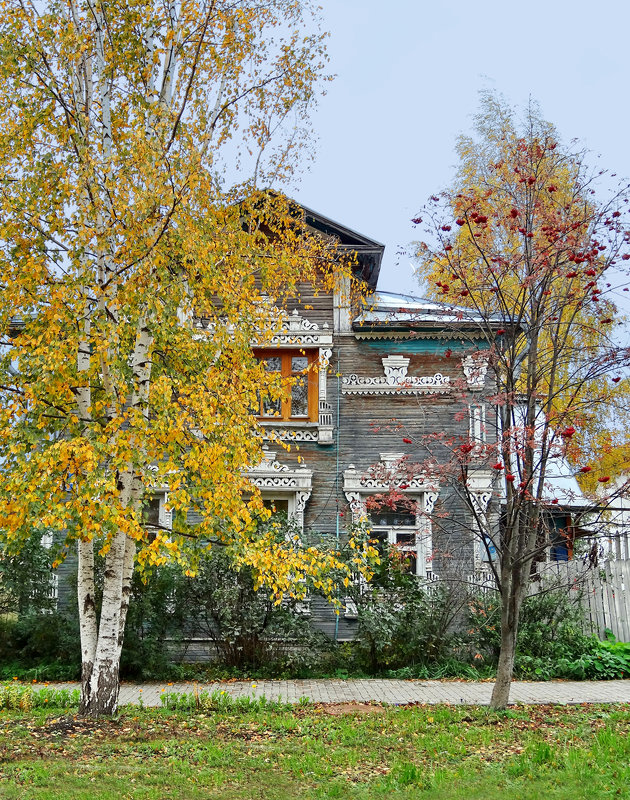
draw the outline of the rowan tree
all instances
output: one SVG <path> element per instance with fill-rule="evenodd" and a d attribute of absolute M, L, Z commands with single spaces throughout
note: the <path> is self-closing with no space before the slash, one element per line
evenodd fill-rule
<path fill-rule="evenodd" d="M 251 343 L 263 344 L 280 325 L 282 299 L 296 292 L 297 282 L 316 278 L 323 284 L 338 266 L 332 245 L 306 235 L 298 213 L 281 195 L 255 190 L 289 175 L 325 65 L 323 38 L 308 0 L 215 0 L 123 3 L 94 0 L 9 0 L 0 11 L 0 289 L 0 531 L 9 552 L 17 552 L 34 532 L 52 532 L 63 544 L 62 554 L 78 550 L 78 592 L 83 666 L 81 712 L 110 715 L 117 708 L 118 669 L 133 571 L 175 560 L 191 572 L 209 540 L 227 547 L 235 563 L 253 567 L 257 585 L 275 596 L 304 591 L 303 577 L 331 592 L 331 569 L 342 569 L 334 554 L 305 548 L 257 528 L 256 518 L 266 512 L 244 473 L 261 459 L 262 434 L 254 421 L 260 392 L 275 396 L 284 391 L 252 356 Z M 173 526 L 147 535 L 142 513 L 155 490 L 166 490 Z M 101 616 L 95 611 L 95 551 L 105 556 Z M 196 528 L 187 523 L 190 510 L 202 517 Z"/>
<path fill-rule="evenodd" d="M 630 354 L 616 338 L 617 311 L 611 297 L 611 277 L 628 259 L 628 186 L 614 186 L 607 197 L 596 193 L 597 179 L 602 183 L 606 175 L 590 170 L 585 153 L 562 145 L 553 126 L 542 119 L 534 105 L 528 109 L 521 124 L 501 98 L 486 93 L 475 126 L 475 136 L 459 139 L 460 167 L 453 188 L 432 198 L 423 213 L 429 238 L 419 247 L 420 272 L 434 297 L 460 308 L 459 315 L 475 320 L 477 348 L 481 339 L 494 384 L 492 397 L 485 398 L 496 410 L 496 425 L 488 419 L 489 445 L 480 449 L 476 441 L 449 442 L 453 461 L 442 469 L 464 495 L 474 519 L 475 534 L 497 549 L 496 578 L 501 597 L 501 651 L 491 705 L 500 709 L 508 703 L 521 605 L 526 595 L 533 562 L 550 543 L 542 525 L 550 504 L 570 504 L 571 498 L 549 498 L 549 472 L 555 458 L 566 456 L 581 429 L 602 414 L 620 393 L 618 377 Z M 494 492 L 495 505 L 501 507 L 501 526 L 474 501 L 484 471 Z M 575 470 L 584 474 L 594 471 L 602 483 L 609 477 L 597 471 L 597 464 L 581 461 Z"/>

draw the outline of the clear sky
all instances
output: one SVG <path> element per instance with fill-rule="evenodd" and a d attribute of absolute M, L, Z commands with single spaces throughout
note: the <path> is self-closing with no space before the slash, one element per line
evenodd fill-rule
<path fill-rule="evenodd" d="M 330 71 L 337 75 L 312 118 L 318 138 L 316 161 L 290 194 L 307 206 L 386 245 L 379 289 L 420 293 L 406 251 L 415 235 L 411 221 L 429 195 L 449 185 L 456 161 L 454 149 L 457 134 L 470 131 L 480 88 L 496 89 L 512 104 L 525 107 L 530 96 L 539 103 L 543 116 L 555 125 L 565 143 L 576 138 L 601 157 L 600 165 L 630 179 L 630 141 L 628 97 L 629 69 L 630 1 L 536 0 L 520 3 L 505 0 L 432 0 L 321 0 L 325 28 L 332 34 L 329 41 Z"/>

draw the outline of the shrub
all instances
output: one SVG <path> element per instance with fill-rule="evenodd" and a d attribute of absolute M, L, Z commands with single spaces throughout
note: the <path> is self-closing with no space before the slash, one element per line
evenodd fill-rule
<path fill-rule="evenodd" d="M 25 615 L 55 610 L 56 600 L 51 592 L 52 566 L 54 550 L 43 546 L 41 542 L 41 534 L 33 534 L 25 543 L 18 555 L 10 555 L 5 544 L 0 541 L 0 615 L 13 614 Z"/>
<path fill-rule="evenodd" d="M 173 601 L 177 609 L 176 616 L 182 619 L 182 629 L 210 639 L 216 649 L 217 659 L 221 665 L 239 670 L 266 670 L 279 676 L 283 674 L 298 674 L 306 672 L 318 661 L 328 644 L 327 638 L 312 629 L 306 619 L 296 614 L 292 604 L 275 604 L 264 590 L 256 591 L 253 573 L 248 568 L 234 569 L 229 554 L 217 547 L 204 562 L 195 578 L 182 578 L 176 588 Z"/>
<path fill-rule="evenodd" d="M 553 677 L 560 677 L 574 679 L 589 679 L 596 680 L 626 678 L 630 675 L 630 643 L 618 642 L 611 632 L 607 630 L 607 640 L 602 642 L 595 642 L 593 648 L 576 659 L 561 659 L 555 666 Z"/>
<path fill-rule="evenodd" d="M 598 641 L 582 632 L 582 611 L 578 597 L 575 601 L 562 591 L 547 591 L 527 598 L 523 604 L 518 632 L 515 665 L 515 674 L 519 677 L 531 677 L 541 679 L 571 676 L 562 671 L 568 663 L 577 662 L 597 649 Z M 478 593 L 470 599 L 467 633 L 469 649 L 479 651 L 490 664 L 497 664 L 500 645 L 500 600 L 496 593 Z"/>
<path fill-rule="evenodd" d="M 182 577 L 179 568 L 175 566 L 164 566 L 154 571 L 149 582 L 145 584 L 137 573 L 133 577 L 131 601 L 129 607 L 120 664 L 121 676 L 125 678 L 152 680 L 179 678 L 180 668 L 172 663 L 172 646 L 181 635 L 190 613 L 186 614 L 185 609 L 173 602 Z"/>
<path fill-rule="evenodd" d="M 407 573 L 394 548 L 382 558 L 370 590 L 356 593 L 355 598 L 359 614 L 357 638 L 353 645 L 355 665 L 373 674 L 410 668 L 419 669 L 449 659 L 456 661 L 454 655 L 461 640 L 454 630 L 454 622 L 465 603 L 465 596 L 456 588 L 442 584 L 426 585 Z"/>
<path fill-rule="evenodd" d="M 21 617 L 0 621 L 0 680 L 17 676 L 23 679 L 48 680 L 61 680 L 76 679 L 80 673 L 80 643 L 77 621 L 62 613 L 29 613 Z"/>

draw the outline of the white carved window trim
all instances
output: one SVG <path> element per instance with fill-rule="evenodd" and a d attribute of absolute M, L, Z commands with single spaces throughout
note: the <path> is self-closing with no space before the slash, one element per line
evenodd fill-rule
<path fill-rule="evenodd" d="M 58 602 L 59 596 L 59 577 L 57 571 L 53 568 L 49 575 L 49 582 L 48 589 L 46 593 L 49 599 L 54 602 L 55 606 Z M 54 543 L 54 534 L 50 531 L 46 531 L 41 538 L 41 547 L 47 550 L 51 550 Z M 53 613 L 52 609 L 45 613 Z"/>
<path fill-rule="evenodd" d="M 265 450 L 263 460 L 254 468 L 250 470 L 248 475 L 250 482 L 260 490 L 263 499 L 278 500 L 287 500 L 288 519 L 296 525 L 299 532 L 304 532 L 304 518 L 305 508 L 312 492 L 312 471 L 308 469 L 291 469 L 287 464 L 282 464 L 275 459 L 275 452 Z M 304 616 L 311 616 L 310 599 L 307 595 L 304 599 L 295 603 L 295 610 L 297 614 Z"/>
<path fill-rule="evenodd" d="M 168 531 L 172 530 L 172 511 L 167 509 L 168 499 L 168 491 L 165 489 L 153 489 L 147 499 L 148 501 L 157 499 L 159 501 L 158 514 L 158 528 L 149 524 L 145 526 L 148 530 L 162 531 L 166 530 Z"/>
<path fill-rule="evenodd" d="M 468 389 L 473 392 L 483 390 L 489 365 L 489 353 L 483 349 L 470 354 L 464 357 L 461 362 L 462 368 Z"/>
<path fill-rule="evenodd" d="M 327 374 L 333 346 L 333 335 L 326 321 L 322 326 L 300 315 L 296 308 L 290 315 L 279 309 L 274 309 L 277 325 L 274 333 L 270 336 L 261 336 L 251 342 L 252 349 L 269 350 L 276 348 L 284 350 L 291 349 L 318 350 L 318 396 L 317 400 L 318 412 L 318 421 L 289 420 L 285 421 L 260 420 L 260 426 L 270 434 L 269 438 L 295 442 L 313 442 L 325 445 L 331 445 L 334 439 L 333 434 L 334 430 L 332 408 L 327 397 Z M 199 332 L 194 336 L 199 337 L 205 336 L 212 332 L 214 325 L 197 317 L 194 322 L 195 327 Z M 264 298 L 263 301 L 272 306 L 271 298 Z"/>
<path fill-rule="evenodd" d="M 318 417 L 316 422 L 293 420 L 277 422 L 269 420 L 261 420 L 261 424 L 276 439 L 296 442 L 309 441 L 329 445 L 333 443 L 333 420 L 332 407 L 328 401 L 327 393 L 328 371 L 332 354 L 333 338 L 327 323 L 321 326 L 299 315 L 298 311 L 294 310 L 291 315 L 284 315 L 278 332 L 271 337 L 270 341 L 253 342 L 254 347 L 267 350 L 276 348 L 280 351 L 293 350 L 317 350 L 316 368 L 318 373 L 317 378 L 317 397 Z"/>
<path fill-rule="evenodd" d="M 370 529 L 373 535 L 378 533 L 387 535 L 387 545 L 396 546 L 401 552 L 415 553 L 416 561 L 416 577 L 431 579 L 433 573 L 432 566 L 432 556 L 433 550 L 431 529 L 426 526 L 426 518 L 422 510 L 424 499 L 423 494 L 414 494 L 410 498 L 416 505 L 415 524 L 411 526 L 403 525 L 389 525 L 373 524 Z M 415 534 L 415 542 L 408 544 L 398 544 L 397 540 L 398 534 Z"/>
<path fill-rule="evenodd" d="M 304 515 L 306 504 L 312 493 L 312 471 L 305 468 L 292 468 L 275 460 L 275 452 L 266 451 L 260 464 L 250 470 L 248 476 L 251 483 L 258 488 L 264 498 L 275 499 L 286 499 L 288 503 L 288 515 L 295 523 L 300 531 L 304 531 Z"/>
<path fill-rule="evenodd" d="M 487 512 L 489 504 L 493 494 L 492 483 L 493 477 L 489 470 L 478 470 L 469 477 L 467 485 L 469 500 L 472 507 L 470 512 L 473 516 L 471 533 L 474 538 L 473 549 L 474 568 L 477 572 L 490 562 L 483 538 L 489 537 L 489 524 Z"/>
<path fill-rule="evenodd" d="M 450 377 L 439 373 L 428 376 L 411 376 L 407 375 L 410 358 L 400 355 L 389 355 L 382 358 L 384 376 L 368 377 L 352 374 L 342 377 L 342 394 L 369 395 L 379 395 L 402 394 L 406 395 L 423 394 L 449 394 L 452 388 Z"/>
<path fill-rule="evenodd" d="M 367 500 L 369 496 L 376 494 L 385 494 L 393 489 L 416 502 L 416 523 L 413 528 L 416 532 L 416 572 L 417 576 L 432 577 L 433 572 L 431 564 L 433 546 L 431 517 L 439 494 L 439 487 L 425 476 L 419 475 L 407 479 L 402 477 L 398 478 L 392 475 L 393 480 L 386 482 L 359 472 L 353 464 L 344 473 L 344 494 L 351 508 L 353 523 L 368 519 Z M 395 454 L 381 454 L 381 460 L 386 469 L 395 472 Z M 393 537 L 397 530 L 407 531 L 411 527 L 375 526 L 379 530 L 391 529 Z"/>
<path fill-rule="evenodd" d="M 471 445 L 473 445 L 473 454 L 477 455 L 481 454 L 487 442 L 486 403 L 475 404 L 469 406 L 469 437 Z"/>

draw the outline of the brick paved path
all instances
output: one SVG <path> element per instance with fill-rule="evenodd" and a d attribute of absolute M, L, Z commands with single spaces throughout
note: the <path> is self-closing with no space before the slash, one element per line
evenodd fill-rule
<path fill-rule="evenodd" d="M 382 702 L 394 705 L 410 703 L 488 705 L 493 687 L 492 682 L 418 681 L 369 679 L 339 680 L 326 680 L 246 681 L 218 683 L 122 684 L 119 704 L 137 704 L 141 697 L 144 706 L 160 706 L 162 696 L 167 692 L 194 692 L 196 687 L 198 691 L 224 691 L 233 698 L 246 695 L 296 703 L 301 697 L 317 703 L 363 702 Z M 542 682 L 513 681 L 510 698 L 511 703 L 544 704 L 551 703 L 561 704 L 630 702 L 630 680 L 569 682 L 560 681 Z M 79 688 L 79 683 L 48 683 L 51 688 Z"/>

